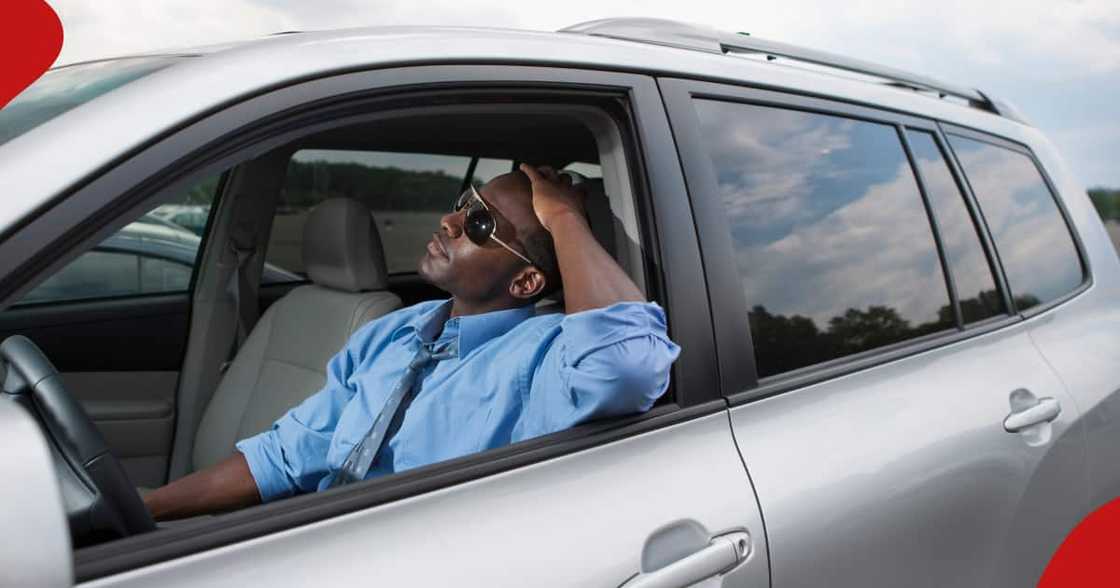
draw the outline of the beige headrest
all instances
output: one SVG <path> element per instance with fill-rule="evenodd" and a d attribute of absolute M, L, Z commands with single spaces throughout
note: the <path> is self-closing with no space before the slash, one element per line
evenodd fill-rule
<path fill-rule="evenodd" d="M 310 279 L 317 284 L 334 289 L 352 292 L 386 289 L 387 285 L 387 274 L 385 258 L 373 215 L 365 205 L 357 201 L 344 198 L 334 198 L 322 202 L 310 214 L 304 228 L 303 253 L 304 266 Z"/>

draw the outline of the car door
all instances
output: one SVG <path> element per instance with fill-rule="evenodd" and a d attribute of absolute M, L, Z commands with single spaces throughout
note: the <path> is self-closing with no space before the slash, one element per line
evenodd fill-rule
<path fill-rule="evenodd" d="M 685 163 L 709 273 L 730 276 L 713 290 L 713 309 L 727 329 L 719 338 L 721 365 L 744 365 L 729 383 L 733 429 L 767 522 L 773 586 L 1033 586 L 1061 540 L 1086 512 L 1084 444 L 1078 408 L 1035 347 L 1010 295 L 990 242 L 974 221 L 975 203 L 966 198 L 936 123 L 822 100 L 680 80 L 661 80 Z"/>
<path fill-rule="evenodd" d="M 191 286 L 202 237 L 162 217 L 166 209 L 174 210 L 177 204 L 161 204 L 112 234 L 53 273 L 0 314 L 0 339 L 17 333 L 29 337 L 44 350 L 60 371 L 69 390 L 83 405 L 134 483 L 151 488 L 165 482 L 174 428 L 177 381 L 187 339 Z M 175 198 L 180 202 L 195 202 L 195 208 L 208 211 L 219 189 L 219 177 L 211 177 L 199 182 Z M 203 213 L 201 227 L 204 231 L 208 216 Z"/>
<path fill-rule="evenodd" d="M 648 239 L 649 273 L 669 318 L 671 336 L 685 348 L 672 374 L 673 402 L 633 418 L 594 424 L 363 484 L 295 498 L 85 549 L 75 554 L 77 580 L 103 586 L 152 585 L 304 585 L 312 582 L 449 585 L 619 585 L 630 580 L 666 585 L 766 586 L 769 576 L 765 531 L 749 478 L 735 446 L 724 399 L 719 394 L 711 319 L 704 287 L 705 280 L 677 156 L 655 82 L 643 76 L 571 69 L 463 65 L 382 69 L 325 78 L 277 90 L 221 111 L 171 134 L 78 192 L 82 204 L 119 202 L 137 182 L 157 176 L 171 182 L 193 172 L 175 166 L 184 153 L 212 153 L 215 159 L 191 165 L 219 169 L 238 157 L 231 148 L 212 148 L 217 141 L 267 136 L 258 120 L 287 132 L 309 120 L 319 125 L 331 115 L 295 108 L 343 96 L 359 100 L 375 94 L 413 105 L 416 99 L 394 97 L 397 86 L 415 94 L 429 85 L 443 90 L 440 104 L 448 104 L 447 87 L 514 94 L 536 91 L 560 101 L 589 96 L 621 112 L 618 153 L 627 163 L 626 179 L 641 196 L 639 226 Z M 46 223 L 65 210 L 70 200 L 36 221 Z M 290 111 L 295 121 L 268 116 Z"/>

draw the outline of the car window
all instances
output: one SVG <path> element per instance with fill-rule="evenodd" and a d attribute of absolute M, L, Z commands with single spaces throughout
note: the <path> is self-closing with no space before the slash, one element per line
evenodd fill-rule
<path fill-rule="evenodd" d="M 984 142 L 951 134 L 949 140 L 986 220 L 1009 283 L 1009 287 L 1019 310 L 1027 309 L 1056 299 L 1079 287 L 1085 277 L 1074 241 L 1050 190 L 1032 159 L 1023 153 Z"/>
<path fill-rule="evenodd" d="M 828 115 L 709 100 L 696 100 L 696 107 L 726 213 L 736 265 L 746 304 L 759 375 L 765 377 L 955 327 L 955 320 L 929 221 L 918 186 L 895 127 Z"/>
<path fill-rule="evenodd" d="M 471 162 L 471 157 L 434 154 L 344 150 L 309 149 L 296 152 L 289 163 L 285 183 L 270 237 L 266 258 L 268 263 L 301 276 L 306 275 L 302 257 L 303 227 L 312 208 L 327 198 L 340 197 L 357 199 L 367 205 L 375 217 L 385 254 L 388 273 L 415 272 L 426 243 L 438 226 L 440 217 L 447 213 L 461 190 Z M 506 160 L 503 172 L 499 160 L 489 160 L 485 166 L 476 166 L 475 182 L 481 182 L 510 169 L 512 162 Z"/>
<path fill-rule="evenodd" d="M 157 207 L 125 226 L 90 250 L 85 252 L 32 290 L 20 300 L 19 304 L 62 302 L 184 292 L 189 289 L 201 240 L 220 178 L 216 176 L 200 181 L 171 203 Z M 174 221 L 188 210 L 190 218 L 186 227 Z"/>
<path fill-rule="evenodd" d="M 513 168 L 513 161 L 508 159 L 479 158 L 473 171 L 472 182 L 476 186 L 480 186 L 488 182 L 495 177 L 511 172 Z"/>
<path fill-rule="evenodd" d="M 979 232 L 945 158 L 933 135 L 924 131 L 908 130 L 907 134 L 916 164 L 919 168 L 934 215 L 938 223 L 939 233 L 957 293 L 963 320 L 967 324 L 1004 314 L 1005 310 L 1002 297 L 997 289 L 992 271 L 980 240 Z"/>

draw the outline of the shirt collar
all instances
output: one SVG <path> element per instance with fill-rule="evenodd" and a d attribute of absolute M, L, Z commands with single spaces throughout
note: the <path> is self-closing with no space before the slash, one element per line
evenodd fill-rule
<path fill-rule="evenodd" d="M 458 351 L 460 357 L 466 356 L 472 350 L 492 339 L 500 336 L 535 314 L 535 306 L 528 304 L 520 307 L 474 315 L 462 316 L 449 320 L 458 322 Z M 448 322 L 453 300 L 448 300 L 417 316 L 398 328 L 390 336 L 390 340 L 407 343 L 409 339 L 405 335 L 412 334 L 423 343 L 431 343 L 443 330 L 444 324 Z"/>

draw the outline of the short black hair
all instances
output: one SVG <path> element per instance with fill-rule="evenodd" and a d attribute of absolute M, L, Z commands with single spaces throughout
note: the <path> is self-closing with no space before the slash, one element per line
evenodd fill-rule
<path fill-rule="evenodd" d="M 542 291 L 532 298 L 532 302 L 536 302 L 562 289 L 562 280 L 553 240 L 551 234 L 546 230 L 541 228 L 523 239 L 522 243 L 525 248 L 527 256 L 544 275 L 545 279 L 545 286 Z"/>

